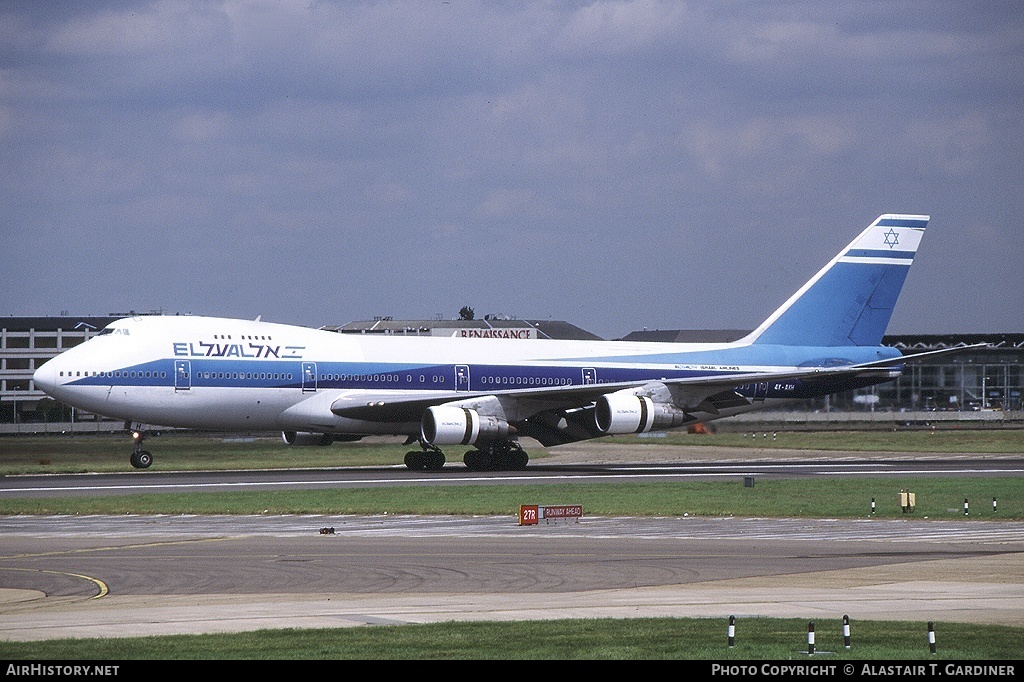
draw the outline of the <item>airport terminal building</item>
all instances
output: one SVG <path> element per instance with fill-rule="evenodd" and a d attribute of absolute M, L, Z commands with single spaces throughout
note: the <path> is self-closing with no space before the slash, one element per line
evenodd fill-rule
<path fill-rule="evenodd" d="M 986 421 L 1024 425 L 1022 394 L 1024 390 L 1024 334 L 915 335 L 887 336 L 882 342 L 907 354 L 984 343 L 986 347 L 907 365 L 902 377 L 892 382 L 795 406 L 794 410 L 817 414 L 878 415 L 928 412 L 949 419 L 986 417 Z M 73 424 L 75 430 L 117 430 L 123 425 L 74 411 L 50 399 L 33 385 L 32 372 L 52 357 L 91 338 L 112 321 L 138 313 L 133 312 L 96 317 L 0 317 L 0 433 L 30 433 L 50 430 L 50 426 Z M 524 320 L 500 316 L 487 316 L 477 320 L 395 320 L 389 316 L 339 325 L 326 325 L 321 329 L 349 334 L 413 335 L 519 339 L 526 344 L 544 339 L 600 340 L 598 336 L 564 321 Z M 623 341 L 724 342 L 738 339 L 747 332 L 740 330 L 647 330 L 630 333 Z"/>

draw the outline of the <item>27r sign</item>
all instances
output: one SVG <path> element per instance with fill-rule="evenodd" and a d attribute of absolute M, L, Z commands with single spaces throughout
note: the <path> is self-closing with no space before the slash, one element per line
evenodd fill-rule
<path fill-rule="evenodd" d="M 535 525 L 542 519 L 546 521 L 582 517 L 582 505 L 563 505 L 551 506 L 529 505 L 522 505 L 520 508 L 520 525 Z"/>

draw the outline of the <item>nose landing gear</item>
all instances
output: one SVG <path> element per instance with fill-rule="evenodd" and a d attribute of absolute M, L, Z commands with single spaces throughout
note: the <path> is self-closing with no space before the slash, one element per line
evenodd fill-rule
<path fill-rule="evenodd" d="M 130 457 L 130 463 L 134 468 L 143 469 L 147 468 L 152 464 L 153 460 L 152 454 L 148 451 L 143 449 L 142 444 L 146 435 L 141 429 L 137 429 L 132 432 L 132 436 L 134 443 L 134 450 Z"/>

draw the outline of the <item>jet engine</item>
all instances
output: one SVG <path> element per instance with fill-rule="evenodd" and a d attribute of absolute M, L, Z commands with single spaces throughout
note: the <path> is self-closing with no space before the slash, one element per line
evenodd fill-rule
<path fill-rule="evenodd" d="M 423 441 L 429 445 L 442 445 L 451 444 L 472 445 L 480 441 L 504 439 L 515 429 L 506 421 L 498 417 L 482 415 L 474 409 L 444 405 L 429 407 L 424 414 L 421 423 L 421 436 Z"/>
<path fill-rule="evenodd" d="M 311 432 L 293 432 L 283 431 L 282 436 L 285 443 L 289 445 L 306 446 L 324 446 L 332 444 L 336 438 L 332 434 L 328 434 Z"/>
<path fill-rule="evenodd" d="M 618 392 L 604 395 L 597 399 L 594 414 L 595 424 L 602 435 L 639 433 L 676 427 L 693 420 L 686 412 L 671 403 L 657 402 L 648 397 L 638 396 L 629 392 Z"/>

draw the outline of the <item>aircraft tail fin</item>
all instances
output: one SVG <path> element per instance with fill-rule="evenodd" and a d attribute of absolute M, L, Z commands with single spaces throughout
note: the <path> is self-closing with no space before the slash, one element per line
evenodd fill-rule
<path fill-rule="evenodd" d="M 885 214 L 879 217 L 744 340 L 756 344 L 827 346 L 864 346 L 880 344 L 930 216 L 917 215 Z"/>

